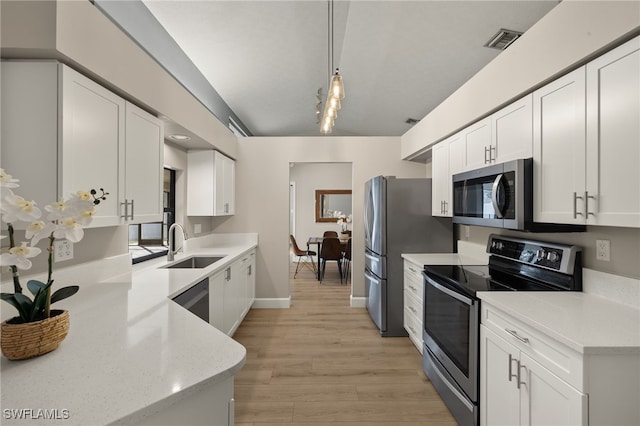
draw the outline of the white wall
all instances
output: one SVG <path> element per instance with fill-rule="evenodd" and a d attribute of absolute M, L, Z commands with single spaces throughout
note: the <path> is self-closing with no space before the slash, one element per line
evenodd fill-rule
<path fill-rule="evenodd" d="M 315 189 L 337 189 L 352 190 L 352 168 L 350 163 L 294 163 L 290 170 L 290 180 L 296 184 L 296 203 L 295 207 L 296 215 L 295 231 L 294 235 L 300 248 L 304 248 L 309 237 L 323 235 L 324 231 L 329 230 L 339 232 L 340 226 L 335 223 L 315 222 Z M 349 208 L 353 207 L 353 203 Z"/>
<path fill-rule="evenodd" d="M 554 8 L 507 49 L 498 56 L 412 128 L 402 136 L 402 158 L 408 158 L 449 135 L 483 117 L 591 58 L 637 30 L 640 25 L 640 1 L 598 1 L 564 0 Z"/>
<path fill-rule="evenodd" d="M 399 137 L 311 137 L 265 138 L 239 138 L 236 187 L 236 215 L 218 226 L 215 232 L 258 232 L 259 242 L 257 257 L 257 282 L 256 297 L 261 298 L 289 298 L 289 163 L 313 162 L 352 163 L 353 205 L 354 209 L 353 236 L 353 263 L 352 294 L 356 297 L 364 297 L 364 230 L 363 226 L 364 182 L 377 175 L 394 175 L 398 177 L 425 177 L 425 165 L 401 160 Z"/>

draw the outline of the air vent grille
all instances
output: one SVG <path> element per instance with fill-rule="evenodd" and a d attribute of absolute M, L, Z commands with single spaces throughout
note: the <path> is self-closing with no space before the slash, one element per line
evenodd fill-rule
<path fill-rule="evenodd" d="M 504 50 L 523 34 L 521 32 L 505 29 L 501 29 L 483 46 L 500 50 Z"/>

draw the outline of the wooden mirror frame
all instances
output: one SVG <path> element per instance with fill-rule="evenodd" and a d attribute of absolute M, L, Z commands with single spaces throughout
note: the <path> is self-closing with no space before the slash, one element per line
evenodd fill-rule
<path fill-rule="evenodd" d="M 322 217 L 322 200 L 325 195 L 351 195 L 353 190 L 315 190 L 315 222 L 332 222 L 337 223 L 338 219 L 337 217 Z"/>

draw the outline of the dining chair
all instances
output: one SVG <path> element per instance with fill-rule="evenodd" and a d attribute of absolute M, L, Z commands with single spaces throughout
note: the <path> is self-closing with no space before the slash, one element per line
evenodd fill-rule
<path fill-rule="evenodd" d="M 336 238 L 338 237 L 338 233 L 335 231 L 325 231 L 323 234 L 323 238 L 336 237 Z"/>
<path fill-rule="evenodd" d="M 346 243 L 346 247 L 343 248 L 342 255 L 342 265 L 343 273 L 342 273 L 346 285 L 348 278 L 350 270 L 351 262 L 351 238 L 349 238 Z"/>
<path fill-rule="evenodd" d="M 342 269 L 341 265 L 342 257 L 342 246 L 339 239 L 336 237 L 325 237 L 323 240 L 320 252 L 318 269 L 319 267 L 319 278 L 321 284 L 323 279 L 327 261 L 336 261 L 341 282 L 342 284 Z"/>
<path fill-rule="evenodd" d="M 308 250 L 303 250 L 299 248 L 296 241 L 294 236 L 290 234 L 290 244 L 294 255 L 298 256 L 298 259 L 295 272 L 293 278 L 295 279 L 297 275 L 302 258 L 305 257 L 312 262 L 310 267 L 307 261 L 303 262 L 303 265 L 311 269 L 317 277 L 317 271 L 313 257 L 317 255 L 317 252 L 307 249 Z"/>

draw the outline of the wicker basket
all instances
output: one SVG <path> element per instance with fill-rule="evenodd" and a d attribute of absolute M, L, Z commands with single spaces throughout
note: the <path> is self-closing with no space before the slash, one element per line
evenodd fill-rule
<path fill-rule="evenodd" d="M 0 343 L 2 354 L 11 360 L 19 360 L 26 359 L 42 355 L 55 350 L 67 335 L 69 328 L 69 315 L 67 310 L 52 310 L 50 318 L 34 322 L 13 324 L 12 319 L 2 322 L 0 327 L 1 337 Z"/>

